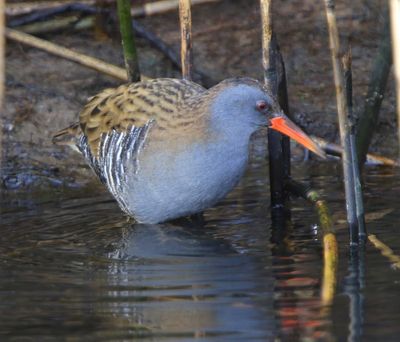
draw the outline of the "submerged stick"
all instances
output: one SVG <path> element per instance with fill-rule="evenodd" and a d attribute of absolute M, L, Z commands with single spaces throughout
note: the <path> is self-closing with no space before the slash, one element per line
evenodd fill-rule
<path fill-rule="evenodd" d="M 286 182 L 286 186 L 289 191 L 294 194 L 301 197 L 310 202 L 314 205 L 317 212 L 323 236 L 324 264 L 323 279 L 321 293 L 322 301 L 324 305 L 329 305 L 332 303 L 336 287 L 336 276 L 338 264 L 338 246 L 334 230 L 332 221 L 326 202 L 320 198 L 320 195 L 316 191 L 301 183 L 290 179 Z"/>
<path fill-rule="evenodd" d="M 339 58 L 339 37 L 334 9 L 334 0 L 324 0 L 329 34 L 331 57 L 333 66 L 337 105 L 341 143 L 343 147 L 343 157 L 342 159 L 346 201 L 347 218 L 350 234 L 350 243 L 354 245 L 358 243 L 358 226 L 354 190 L 354 182 L 350 144 L 350 126 L 348 120 L 348 106 L 345 94 L 345 86 L 344 77 Z"/>
<path fill-rule="evenodd" d="M 272 209 L 283 208 L 285 204 L 285 192 L 284 185 L 285 175 L 289 176 L 289 170 L 284 168 L 286 164 L 283 152 L 282 134 L 269 129 L 268 134 L 269 166 L 270 176 L 271 205 Z M 275 97 L 278 95 L 278 79 L 276 51 L 276 43 L 275 46 L 273 40 L 272 17 L 272 9 L 271 0 L 260 0 L 261 17 L 262 25 L 262 59 L 264 71 L 264 79 L 265 83 Z M 287 148 L 286 152 L 290 152 Z"/>
<path fill-rule="evenodd" d="M 396 88 L 397 114 L 397 130 L 399 146 L 398 151 L 400 157 L 400 40 L 400 0 L 389 0 L 390 9 L 392 46 L 393 59 Z"/>
<path fill-rule="evenodd" d="M 6 28 L 5 33 L 6 38 L 31 46 L 45 51 L 52 54 L 77 63 L 118 79 L 125 82 L 127 81 L 127 77 L 126 70 L 117 66 L 105 62 L 96 58 L 88 56 L 50 42 L 16 30 Z M 142 76 L 142 80 L 148 79 L 148 77 Z"/>
<path fill-rule="evenodd" d="M 136 82 L 140 81 L 140 72 L 136 47 L 134 35 L 132 25 L 132 20 L 130 12 L 131 8 L 131 4 L 130 0 L 117 0 L 117 6 L 119 21 L 122 43 L 123 47 L 125 64 L 128 76 L 129 82 Z"/>
<path fill-rule="evenodd" d="M 191 33 L 192 29 L 191 8 L 191 0 L 179 0 L 179 17 L 180 21 L 181 41 L 181 56 L 182 72 L 182 76 L 184 79 L 191 80 L 192 78 L 192 63 L 193 65 L 192 56 L 192 44 Z"/>
<path fill-rule="evenodd" d="M 385 244 L 376 237 L 376 235 L 370 234 L 369 236 L 368 234 L 368 239 L 376 248 L 380 250 L 382 255 L 386 257 L 390 262 L 391 263 L 393 268 L 398 269 L 400 269 L 400 256 L 396 255 L 390 247 Z"/>
<path fill-rule="evenodd" d="M 373 63 L 367 94 L 365 98 L 364 107 L 363 111 L 360 116 L 357 125 L 357 137 L 356 137 L 358 153 L 358 158 L 360 166 L 364 164 L 370 143 L 377 124 L 381 105 L 384 95 L 392 61 L 390 34 L 390 28 L 389 15 L 387 10 L 384 11 L 384 23 L 378 51 Z"/>

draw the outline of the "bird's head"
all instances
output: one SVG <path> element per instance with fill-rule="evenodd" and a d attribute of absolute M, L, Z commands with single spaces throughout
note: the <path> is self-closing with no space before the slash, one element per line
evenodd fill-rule
<path fill-rule="evenodd" d="M 324 151 L 306 134 L 284 114 L 277 101 L 268 90 L 259 82 L 250 78 L 235 78 L 223 81 L 209 90 L 210 94 L 213 98 L 211 111 L 213 120 L 216 127 L 220 130 L 224 130 L 227 134 L 234 135 L 250 135 L 257 130 L 263 127 L 267 127 L 275 130 L 288 136 L 308 149 L 323 158 L 326 157 Z"/>

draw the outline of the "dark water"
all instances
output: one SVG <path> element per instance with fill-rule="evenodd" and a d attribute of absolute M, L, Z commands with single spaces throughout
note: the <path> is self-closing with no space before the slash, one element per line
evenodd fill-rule
<path fill-rule="evenodd" d="M 185 222 L 160 225 L 137 225 L 127 222 L 109 196 L 101 192 L 52 190 L 46 193 L 4 192 L 1 201 L 2 209 L 0 243 L 0 339 L 15 341 L 79 340 L 86 341 L 119 341 L 137 339 L 160 341 L 189 341 L 193 340 L 220 341 L 329 340 L 398 341 L 400 337 L 400 270 L 392 269 L 390 261 L 369 243 L 359 257 L 349 254 L 347 231 L 344 224 L 343 199 L 339 165 L 334 162 L 318 163 L 297 163 L 293 171 L 294 177 L 312 184 L 327 199 L 334 219 L 340 246 L 338 282 L 332 306 L 323 306 L 321 299 L 322 269 L 321 236 L 313 208 L 301 199 L 292 200 L 292 219 L 284 226 L 271 223 L 269 211 L 269 191 L 266 182 L 267 169 L 261 159 L 256 161 L 239 187 L 216 207 L 206 211 L 203 222 Z M 366 180 L 366 206 L 368 213 L 368 229 L 400 256 L 400 171 L 388 168 L 368 168 Z"/>

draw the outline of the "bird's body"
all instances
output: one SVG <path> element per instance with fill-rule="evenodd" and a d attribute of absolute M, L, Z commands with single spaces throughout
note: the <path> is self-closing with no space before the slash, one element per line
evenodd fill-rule
<path fill-rule="evenodd" d="M 268 124 L 268 116 L 262 113 L 264 109 L 256 108 L 256 103 L 268 104 L 268 111 L 279 112 L 271 95 L 257 81 L 247 78 L 239 78 L 225 81 L 208 90 L 192 82 L 174 79 L 159 79 L 127 85 L 114 89 L 108 89 L 91 98 L 80 114 L 78 123 L 55 134 L 54 141 L 60 144 L 68 144 L 79 149 L 99 177 L 116 199 L 123 210 L 139 222 L 156 223 L 200 212 L 222 199 L 238 182 L 246 169 L 250 136 L 259 128 Z"/>

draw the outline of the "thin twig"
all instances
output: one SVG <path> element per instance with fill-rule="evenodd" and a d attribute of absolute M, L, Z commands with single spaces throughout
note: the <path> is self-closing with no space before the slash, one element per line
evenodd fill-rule
<path fill-rule="evenodd" d="M 131 4 L 130 0 L 117 0 L 117 6 L 119 22 L 124 55 L 125 64 L 128 76 L 129 82 L 136 82 L 140 81 L 140 72 L 136 47 L 134 34 L 132 26 L 132 20 L 130 12 L 131 8 Z"/>
<path fill-rule="evenodd" d="M 79 15 L 71 15 L 60 18 L 57 18 L 49 20 L 36 22 L 21 26 L 18 27 L 18 30 L 29 34 L 34 34 L 47 33 L 51 32 L 60 31 L 64 29 L 72 29 L 77 30 L 86 29 L 94 25 L 94 17 L 92 16 L 83 18 Z"/>
<path fill-rule="evenodd" d="M 126 70 L 93 57 L 88 56 L 50 42 L 16 30 L 6 28 L 5 32 L 5 36 L 9 39 L 34 47 L 45 51 L 52 54 L 85 66 L 125 82 L 127 81 Z M 149 78 L 142 75 L 142 80 Z"/>
<path fill-rule="evenodd" d="M 343 149 L 341 146 L 334 143 L 329 142 L 322 138 L 314 136 L 310 137 L 323 149 L 325 153 L 331 155 L 331 156 L 342 157 Z M 374 154 L 369 153 L 366 157 L 366 162 L 375 165 L 398 166 L 400 166 L 398 162 L 392 159 Z"/>
<path fill-rule="evenodd" d="M 350 128 L 348 120 L 348 106 L 345 91 L 345 85 L 343 72 L 339 58 L 339 37 L 334 9 L 335 5 L 333 0 L 324 0 L 329 34 L 330 46 L 336 92 L 337 108 L 338 114 L 341 143 L 343 147 L 343 155 L 342 160 L 346 200 L 347 218 L 350 234 L 350 244 L 358 244 L 358 226 L 354 190 L 354 184 L 350 145 Z"/>
<path fill-rule="evenodd" d="M 192 44 L 191 33 L 192 29 L 191 8 L 191 0 L 179 0 L 179 16 L 180 20 L 181 40 L 181 56 L 182 72 L 182 76 L 184 79 L 191 80 L 192 78 L 192 66 L 193 62 L 192 57 Z"/>
<path fill-rule="evenodd" d="M 61 6 L 57 7 L 40 10 L 28 14 L 23 16 L 18 17 L 14 19 L 10 19 L 7 23 L 8 27 L 13 27 L 30 24 L 30 23 L 34 23 L 48 17 L 54 16 L 66 12 L 78 12 L 87 14 L 91 14 L 95 13 L 99 11 L 99 9 L 89 5 L 78 3 L 72 3 L 70 4 L 65 4 Z"/>
<path fill-rule="evenodd" d="M 55 1 L 33 1 L 29 2 L 7 3 L 5 12 L 7 16 L 18 16 L 31 13 L 37 11 L 46 11 L 60 8 L 72 5 L 77 3 L 78 1 L 74 0 L 59 0 Z M 96 0 L 81 0 L 79 3 L 82 5 L 94 5 Z M 115 2 L 115 0 L 111 0 L 109 1 Z"/>
<path fill-rule="evenodd" d="M 56 10 L 65 6 L 77 5 L 90 6 L 95 4 L 96 0 L 63 0 L 61 1 L 46 1 L 24 2 L 7 4 L 6 9 L 6 14 L 9 16 L 14 16 L 28 14 L 38 11 L 49 10 Z M 143 4 L 142 6 L 136 6 L 132 8 L 131 13 L 133 17 L 137 17 L 150 16 L 164 13 L 175 10 L 178 6 L 179 0 L 162 0 Z M 219 1 L 221 0 L 192 0 L 192 5 L 205 4 Z M 101 0 L 106 3 L 115 3 L 115 0 Z"/>

